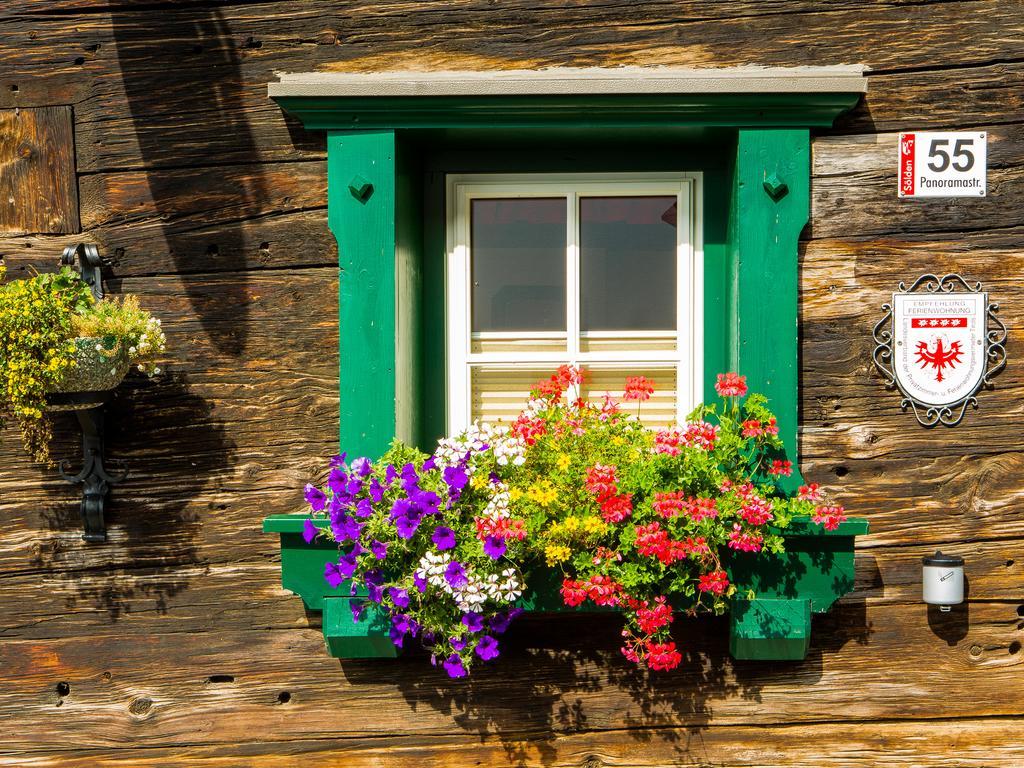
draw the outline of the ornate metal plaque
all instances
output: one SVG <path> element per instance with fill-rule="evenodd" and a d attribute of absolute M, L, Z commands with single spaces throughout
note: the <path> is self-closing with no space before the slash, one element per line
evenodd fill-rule
<path fill-rule="evenodd" d="M 968 406 L 978 408 L 976 394 L 981 388 L 991 386 L 991 379 L 1006 366 L 1006 327 L 996 316 L 997 304 L 990 304 L 980 282 L 971 287 L 961 276 L 924 274 L 908 288 L 901 281 L 890 302 L 882 306 L 885 314 L 875 327 L 873 334 L 876 345 L 873 354 L 874 365 L 885 378 L 887 389 L 898 389 L 903 396 L 902 409 L 911 408 L 920 424 L 928 428 L 940 424 L 953 427 L 961 421 Z"/>

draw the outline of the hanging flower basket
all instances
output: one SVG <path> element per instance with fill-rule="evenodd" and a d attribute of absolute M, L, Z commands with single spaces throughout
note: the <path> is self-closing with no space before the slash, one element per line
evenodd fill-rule
<path fill-rule="evenodd" d="M 67 369 L 48 394 L 47 411 L 62 411 L 87 409 L 101 404 L 106 394 L 120 384 L 129 370 L 131 363 L 127 348 L 116 337 L 80 337 L 73 340 L 75 345 L 74 366 Z M 76 395 L 76 397 L 60 397 L 60 395 Z"/>
<path fill-rule="evenodd" d="M 868 533 L 868 521 L 851 517 L 830 531 L 806 518 L 793 520 L 784 533 L 785 552 L 751 558 L 733 556 L 725 566 L 731 582 L 737 586 L 737 595 L 753 590 L 754 598 L 735 596 L 730 600 L 730 653 L 734 658 L 752 660 L 800 660 L 806 657 L 809 645 L 812 613 L 826 613 L 836 601 L 854 588 L 854 537 Z M 365 588 L 352 593 L 350 580 L 332 588 L 324 578 L 325 569 L 339 559 L 337 545 L 322 538 L 308 544 L 303 537 L 307 515 L 270 515 L 263 521 L 263 532 L 280 534 L 282 586 L 300 597 L 308 610 L 323 613 L 323 633 L 329 655 L 340 659 L 395 658 L 398 652 L 389 635 L 391 623 L 385 612 L 365 601 Z M 579 611 L 584 609 L 567 607 L 560 594 L 561 574 L 542 570 L 532 575 L 536 586 L 529 586 L 514 606 L 528 613 Z M 328 520 L 315 520 L 316 528 L 323 529 L 329 525 Z"/>

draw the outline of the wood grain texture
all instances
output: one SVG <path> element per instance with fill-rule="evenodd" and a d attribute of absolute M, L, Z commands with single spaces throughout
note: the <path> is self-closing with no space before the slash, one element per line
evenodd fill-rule
<path fill-rule="evenodd" d="M 613 650 L 620 624 L 612 617 L 537 617 L 522 621 L 510 632 L 501 664 L 480 669 L 471 683 L 447 680 L 421 656 L 388 661 L 340 662 L 322 653 L 322 636 L 316 630 L 218 630 L 204 633 L 167 633 L 149 636 L 5 641 L 0 649 L 0 714 L 18 717 L 19 729 L 6 739 L 5 750 L 104 748 L 226 743 L 249 740 L 253 723 L 260 723 L 266 740 L 411 735 L 449 735 L 453 727 L 471 737 L 673 727 L 817 723 L 825 714 L 831 722 L 897 719 L 1018 716 L 1024 711 L 1024 695 L 1017 684 L 1022 664 L 1020 617 L 1015 604 L 972 602 L 968 615 L 915 615 L 904 605 L 868 605 L 847 601 L 816 621 L 811 653 L 805 662 L 772 664 L 728 661 L 726 622 L 719 620 L 679 621 L 675 637 L 687 651 L 687 664 L 673 675 L 649 676 L 634 669 Z M 934 696 L 934 690 L 957 689 L 956 697 Z M 288 692 L 288 707 L 280 707 L 281 692 Z M 69 685 L 65 696 L 56 688 L 61 681 Z"/>
<path fill-rule="evenodd" d="M 300 740 L 246 745 L 240 748 L 219 746 L 185 746 L 139 750 L 97 750 L 85 752 L 13 753 L 5 757 L 11 768 L 148 768 L 154 766 L 181 768 L 283 768 L 299 764 L 313 768 L 335 768 L 339 765 L 397 768 L 448 768 L 454 765 L 479 766 L 546 766 L 550 768 L 627 768 L 771 766 L 777 768 L 818 768 L 832 760 L 848 768 L 874 768 L 880 765 L 911 768 L 1005 768 L 1024 762 L 1024 749 L 1016 739 L 1018 722 L 1010 718 L 981 718 L 952 723 L 892 721 L 842 725 L 796 725 L 769 729 L 753 727 L 663 728 L 480 739 L 455 735 L 427 738 L 414 736 L 375 738 Z"/>
<path fill-rule="evenodd" d="M 65 118 L 82 190 L 71 227 L 0 229 L 0 253 L 15 278 L 53 267 L 63 246 L 88 238 L 108 260 L 108 290 L 133 292 L 165 322 L 172 356 L 161 379 L 126 381 L 111 412 L 110 453 L 126 461 L 133 475 L 112 493 L 109 545 L 90 548 L 81 543 L 75 489 L 25 460 L 15 431 L 0 434 L 0 710 L 0 764 L 18 766 L 405 766 L 517 765 L 596 766 L 1024 766 L 1019 732 L 1024 631 L 1024 456 L 1017 428 L 1024 400 L 1021 357 L 1024 136 L 1024 6 L 1019 0 L 749 1 L 707 4 L 691 0 L 359 0 L 196 3 L 159 0 L 141 7 L 108 0 L 11 0 L 0 11 L 0 109 Z M 858 542 L 856 590 L 814 625 L 813 653 L 803 664 L 739 664 L 727 659 L 724 621 L 678 621 L 674 631 L 688 655 L 686 669 L 649 680 L 618 658 L 616 618 L 533 618 L 514 627 L 502 658 L 465 684 L 448 682 L 420 655 L 383 663 L 340 663 L 324 655 L 317 617 L 281 588 L 276 541 L 258 530 L 264 513 L 301 511 L 301 485 L 321 475 L 338 433 L 337 250 L 327 226 L 324 136 L 304 131 L 265 97 L 276 71 L 481 68 L 632 64 L 690 66 L 869 64 L 869 94 L 836 128 L 812 136 L 811 222 L 802 235 L 800 271 L 800 440 L 803 475 L 830 488 L 852 513 L 870 518 L 872 533 Z M 896 283 L 921 273 L 948 270 L 985 282 L 1010 329 L 1010 365 L 957 429 L 922 431 L 870 368 L 871 330 Z M 985 129 L 990 135 L 989 195 L 985 200 L 899 201 L 895 194 L 895 140 L 899 130 Z M 970 602 L 949 616 L 929 613 L 919 600 L 920 558 L 938 547 L 966 557 Z M 77 428 L 59 421 L 56 456 L 77 456 Z"/>
<path fill-rule="evenodd" d="M 71 108 L 67 107 L 45 107 L 25 110 L 0 110 L 0 233 L 77 233 L 80 229 Z"/>

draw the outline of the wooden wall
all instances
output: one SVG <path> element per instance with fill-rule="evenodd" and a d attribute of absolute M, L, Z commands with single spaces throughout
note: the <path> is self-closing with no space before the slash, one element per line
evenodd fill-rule
<path fill-rule="evenodd" d="M 24 458 L 15 431 L 3 433 L 0 459 L 0 764 L 15 766 L 436 766 L 514 764 L 556 766 L 1024 766 L 1024 454 L 1020 327 L 1024 321 L 1024 4 L 1020 0 L 914 1 L 475 0 L 215 1 L 7 0 L 0 11 L 0 249 L 14 276 L 53 265 L 65 244 L 92 240 L 111 261 L 108 289 L 137 292 L 163 318 L 174 358 L 162 380 L 123 385 L 112 418 L 111 453 L 127 461 L 133 477 L 113 492 L 108 546 L 82 543 L 75 490 Z M 300 510 L 299 488 L 317 473 L 337 434 L 336 253 L 326 226 L 324 140 L 285 118 L 264 92 L 275 71 L 536 67 L 554 65 L 782 65 L 862 63 L 872 68 L 866 102 L 813 142 L 812 218 L 802 249 L 802 450 L 805 475 L 835 489 L 853 513 L 870 517 L 873 532 L 858 549 L 858 590 L 816 623 L 812 652 L 805 663 L 731 663 L 719 621 L 679 622 L 678 639 L 689 652 L 684 670 L 648 679 L 617 656 L 614 619 L 524 620 L 504 657 L 466 682 L 450 682 L 417 659 L 344 664 L 326 657 L 315 621 L 280 587 L 275 541 L 258 530 L 264 513 Z M 925 431 L 904 414 L 870 368 L 870 331 L 886 295 L 900 279 L 948 269 L 987 283 L 1010 329 L 1010 366 L 960 428 Z M 977 200 L 898 202 L 895 175 L 897 131 L 929 128 L 986 130 L 989 134 L 989 195 Z M 927 612 L 919 599 L 920 557 L 939 546 L 967 557 L 970 604 L 946 616 Z M 61 421 L 56 456 L 75 455 L 77 429 Z"/>

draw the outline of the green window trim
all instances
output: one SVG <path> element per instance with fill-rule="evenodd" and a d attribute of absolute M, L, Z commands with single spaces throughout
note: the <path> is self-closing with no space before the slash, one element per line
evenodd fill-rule
<path fill-rule="evenodd" d="M 838 115 L 856 105 L 866 88 L 866 79 L 847 68 L 824 68 L 820 77 L 806 70 L 763 70 L 698 78 L 696 87 L 684 77 L 665 83 L 663 69 L 653 87 L 634 69 L 638 87 L 632 93 L 620 69 L 563 87 L 550 70 L 524 74 L 523 83 L 500 84 L 501 96 L 487 79 L 456 80 L 425 76 L 427 83 L 409 83 L 416 75 L 329 75 L 287 76 L 271 86 L 271 97 L 310 128 L 327 129 L 329 224 L 339 247 L 340 443 L 352 455 L 380 455 L 394 436 L 423 446 L 444 432 L 444 172 L 686 170 L 704 173 L 705 324 L 704 397 L 712 393 L 715 373 L 734 369 L 746 375 L 750 389 L 766 393 L 779 419 L 787 452 L 797 465 L 799 349 L 798 344 L 798 238 L 809 217 L 810 128 L 830 126 Z M 663 92 L 678 82 L 692 91 Z M 797 471 L 789 481 L 795 486 L 802 481 Z"/>

